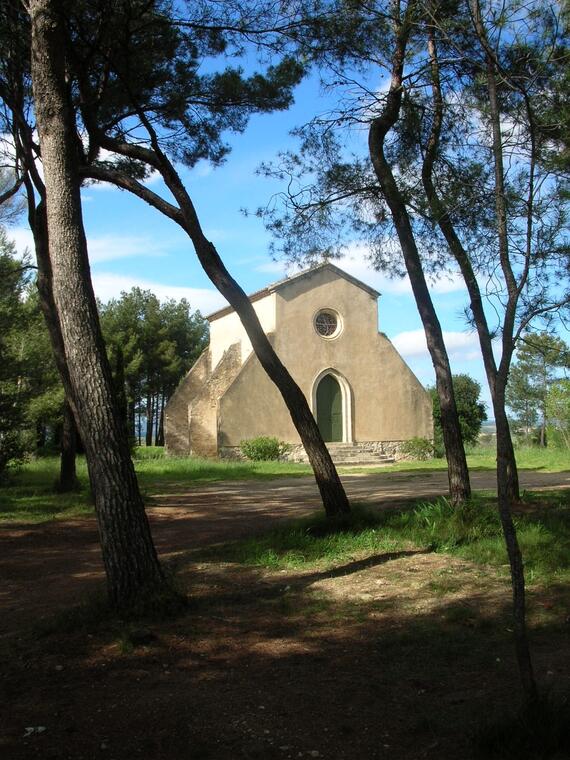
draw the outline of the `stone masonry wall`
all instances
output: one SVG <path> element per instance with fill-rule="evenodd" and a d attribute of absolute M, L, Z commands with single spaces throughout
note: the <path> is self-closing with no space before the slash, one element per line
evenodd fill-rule
<path fill-rule="evenodd" d="M 184 455 L 190 453 L 190 431 L 189 406 L 191 402 L 208 380 L 211 371 L 210 354 L 209 350 L 205 349 L 191 369 L 182 380 L 173 395 L 167 403 L 165 411 L 165 446 L 168 453 L 178 455 Z"/>
<path fill-rule="evenodd" d="M 189 410 L 190 428 L 190 453 L 199 456 L 218 456 L 218 407 L 220 398 L 239 373 L 241 366 L 241 350 L 240 343 L 235 343 L 226 350 L 206 383 L 198 392 L 191 401 Z"/>

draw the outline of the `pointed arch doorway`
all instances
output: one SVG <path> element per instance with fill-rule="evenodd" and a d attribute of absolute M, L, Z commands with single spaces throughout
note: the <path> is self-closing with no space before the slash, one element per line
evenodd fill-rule
<path fill-rule="evenodd" d="M 320 381 L 317 387 L 316 396 L 317 424 L 325 442 L 339 442 L 343 441 L 343 433 L 342 394 L 340 385 L 334 376 L 330 374 L 326 374 Z"/>
<path fill-rule="evenodd" d="M 312 399 L 312 409 L 318 425 L 325 442 L 340 442 L 349 443 L 353 442 L 352 433 L 352 391 L 345 377 L 334 369 L 330 368 L 319 373 L 313 382 L 311 395 Z"/>

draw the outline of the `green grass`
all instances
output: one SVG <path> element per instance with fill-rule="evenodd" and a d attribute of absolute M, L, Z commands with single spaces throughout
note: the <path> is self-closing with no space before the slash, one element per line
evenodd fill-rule
<path fill-rule="evenodd" d="M 142 488 L 147 489 L 158 486 L 183 483 L 189 486 L 213 482 L 233 480 L 266 480 L 278 477 L 296 477 L 310 474 L 312 469 L 307 465 L 274 461 L 251 462 L 247 461 L 217 460 L 194 457 L 167 457 L 153 446 L 150 452 L 144 448 L 136 450 L 134 460 L 138 478 Z"/>
<path fill-rule="evenodd" d="M 327 567 L 350 562 L 365 555 L 398 551 L 409 547 L 407 541 L 394 535 L 387 535 L 380 529 L 377 514 L 356 507 L 351 518 L 338 524 L 329 527 L 324 516 L 320 514 L 296 521 L 291 525 L 278 528 L 263 536 L 245 540 L 206 550 L 200 556 L 274 569 L 297 569 L 311 567 Z"/>
<path fill-rule="evenodd" d="M 78 493 L 61 494 L 54 492 L 54 485 L 58 476 L 59 460 L 55 456 L 31 461 L 9 474 L 9 481 L 0 487 L 0 521 L 13 521 L 40 522 L 52 519 L 68 519 L 92 514 L 93 510 L 89 494 L 87 470 L 83 458 L 78 459 L 77 472 L 82 490 Z"/>
<path fill-rule="evenodd" d="M 454 508 L 443 498 L 407 509 L 378 512 L 355 508 L 352 516 L 338 525 L 328 527 L 322 515 L 311 517 L 274 530 L 263 536 L 215 547 L 201 553 L 201 558 L 236 562 L 273 569 L 305 569 L 334 567 L 388 553 L 419 549 L 452 554 L 476 563 L 506 569 L 507 558 L 499 518 L 491 497 L 479 496 L 461 509 Z M 555 491 L 528 495 L 528 505 L 534 509 L 529 513 L 517 516 L 516 521 L 529 584 L 570 583 L 570 491 Z M 449 593 L 451 589 L 442 581 L 435 593 Z"/>
<path fill-rule="evenodd" d="M 90 500 L 88 474 L 84 457 L 78 457 L 77 470 L 81 488 L 80 493 L 60 494 L 53 492 L 59 469 L 59 457 L 49 456 L 32 460 L 9 472 L 8 480 L 0 485 L 0 521 L 40 522 L 55 519 L 68 519 L 93 514 L 93 508 Z M 295 477 L 309 474 L 311 469 L 304 465 L 274 462 L 241 462 L 219 461 L 196 458 L 182 458 L 166 457 L 161 447 L 142 447 L 135 450 L 134 462 L 143 495 L 157 490 L 182 485 L 189 486 L 219 481 L 247 479 L 260 480 L 286 476 Z"/>
<path fill-rule="evenodd" d="M 559 472 L 570 471 L 570 451 L 567 449 L 550 447 L 543 450 L 537 447 L 522 446 L 515 449 L 517 464 L 520 470 L 538 470 L 546 472 Z M 378 468 L 351 468 L 365 472 L 424 472 L 445 470 L 448 465 L 444 457 L 421 461 L 402 461 L 391 465 Z M 494 446 L 484 446 L 468 447 L 466 451 L 469 469 L 473 471 L 494 471 L 496 467 L 496 452 Z"/>
<path fill-rule="evenodd" d="M 143 494 L 150 494 L 170 489 L 230 480 L 268 480 L 280 477 L 300 477 L 312 474 L 309 465 L 278 462 L 221 461 L 189 457 L 166 457 L 161 447 L 140 447 L 135 450 L 134 461 Z M 57 457 L 43 457 L 25 464 L 11 473 L 8 483 L 0 486 L 0 521 L 17 520 L 34 522 L 53 519 L 77 517 L 93 512 L 89 501 L 87 472 L 84 458 L 78 458 L 78 474 L 83 488 L 79 494 L 55 494 L 52 489 L 58 474 L 59 461 Z M 545 450 L 524 447 L 517 450 L 517 458 L 520 469 L 538 469 L 550 472 L 569 470 L 568 451 L 551 448 Z M 433 460 L 426 462 L 404 462 L 380 468 L 360 468 L 365 472 L 424 472 L 446 469 L 445 460 Z M 468 462 L 472 470 L 495 469 L 495 452 L 489 447 L 477 447 L 468 452 Z M 534 533 L 534 542 L 540 544 L 543 536 Z M 346 472 L 356 472 L 359 468 L 341 468 Z M 493 555 L 494 549 L 490 546 L 486 551 Z"/>

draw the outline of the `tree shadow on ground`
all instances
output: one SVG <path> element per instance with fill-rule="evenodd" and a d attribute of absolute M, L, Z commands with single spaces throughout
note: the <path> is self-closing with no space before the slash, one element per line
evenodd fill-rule
<path fill-rule="evenodd" d="M 25 636 L 10 646 L 2 704 L 7 731 L 2 743 L 12 760 L 27 760 L 38 753 L 50 758 L 143 757 L 147 760 L 275 760 L 281 758 L 444 760 L 482 758 L 473 739 L 483 716 L 495 713 L 518 698 L 519 688 L 510 635 L 510 593 L 506 581 L 483 575 L 470 565 L 426 552 L 406 551 L 380 554 L 326 571 L 281 572 L 212 563 L 190 563 L 181 570 L 193 602 L 187 614 L 173 620 L 136 623 L 86 617 L 76 629 L 56 630 L 39 639 Z M 538 623 L 532 634 L 539 680 L 556 692 L 567 689 L 570 659 L 564 622 L 553 614 Z M 27 726 L 45 726 L 46 731 L 25 736 Z"/>

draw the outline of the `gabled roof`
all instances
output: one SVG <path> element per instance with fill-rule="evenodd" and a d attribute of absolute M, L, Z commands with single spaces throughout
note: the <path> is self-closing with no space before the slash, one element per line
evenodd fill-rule
<path fill-rule="evenodd" d="M 379 292 L 364 283 L 331 263 L 327 262 L 309 268 L 289 277 L 283 279 L 271 284 L 260 290 L 253 293 L 248 296 L 250 302 L 255 302 L 275 292 L 285 288 L 301 279 L 309 277 L 318 271 L 328 270 L 332 272 L 365 291 L 372 297 L 376 299 L 380 296 Z M 227 306 L 207 316 L 206 319 L 211 322 L 233 312 L 233 307 Z"/>

